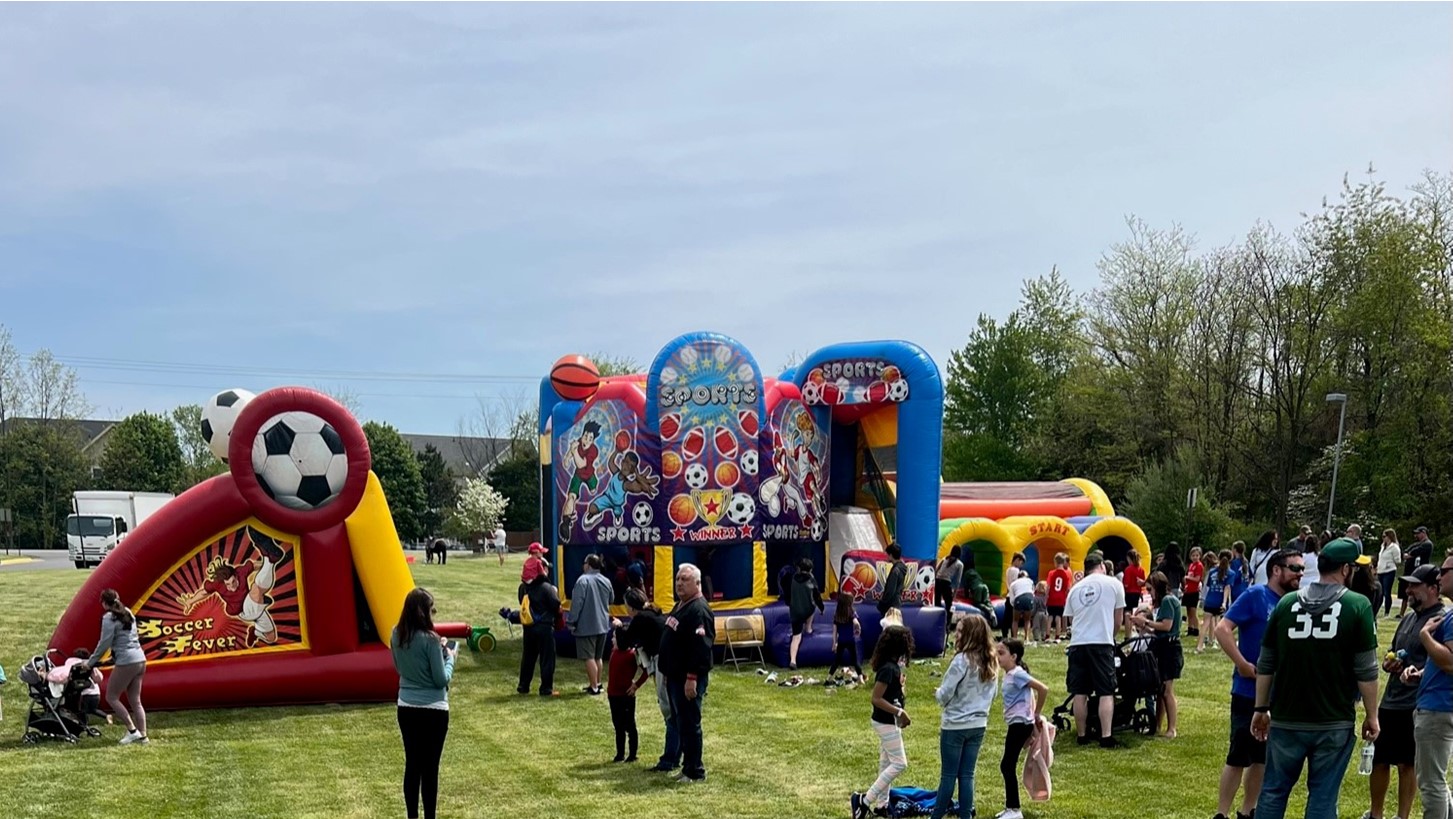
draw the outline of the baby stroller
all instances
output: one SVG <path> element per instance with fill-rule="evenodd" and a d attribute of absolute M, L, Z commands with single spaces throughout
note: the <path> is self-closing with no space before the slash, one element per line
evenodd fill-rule
<path fill-rule="evenodd" d="M 85 718 L 79 712 L 80 695 L 91 684 L 89 672 L 85 664 L 74 664 L 65 682 L 57 683 L 50 681 L 50 674 L 60 666 L 51 661 L 51 655 L 60 655 L 54 648 L 44 654 L 35 656 L 21 667 L 19 677 L 27 687 L 31 702 L 23 742 L 34 743 L 44 739 L 54 739 L 74 743 L 82 736 L 99 736 L 101 731 L 86 725 Z"/>
<path fill-rule="evenodd" d="M 1157 662 L 1150 650 L 1150 635 L 1133 636 L 1115 646 L 1116 683 L 1115 702 L 1112 723 L 1112 732 L 1132 731 L 1145 736 L 1154 735 L 1157 721 L 1157 699 L 1161 689 L 1161 680 Z M 1071 695 L 1052 711 L 1051 720 L 1059 732 L 1069 734 L 1074 727 Z M 1100 733 L 1100 724 L 1092 704 L 1086 730 L 1087 737 L 1096 738 Z"/>

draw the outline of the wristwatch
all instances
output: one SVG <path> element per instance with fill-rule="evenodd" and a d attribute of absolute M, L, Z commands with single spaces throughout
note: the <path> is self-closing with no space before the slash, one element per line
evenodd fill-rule
<path fill-rule="evenodd" d="M 1268 705 L 1266 706 L 1257 706 L 1253 708 L 1253 713 L 1269 713 L 1272 707 Z"/>

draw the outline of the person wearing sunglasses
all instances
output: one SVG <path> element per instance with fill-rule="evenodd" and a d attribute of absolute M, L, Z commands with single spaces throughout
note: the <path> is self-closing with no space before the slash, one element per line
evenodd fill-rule
<path fill-rule="evenodd" d="M 1379 711 L 1381 733 L 1374 749 L 1373 767 L 1370 778 L 1370 807 L 1363 819 L 1382 819 L 1393 766 L 1398 768 L 1397 817 L 1408 818 L 1417 786 L 1415 775 L 1414 710 L 1417 702 L 1419 683 L 1429 656 L 1419 637 L 1428 621 L 1443 614 L 1444 609 L 1438 594 L 1438 569 L 1424 564 L 1402 580 L 1413 611 L 1403 617 L 1397 628 L 1390 648 L 1382 663 L 1383 670 L 1389 674 Z"/>
<path fill-rule="evenodd" d="M 1284 819 L 1289 797 L 1305 766 L 1307 773 L 1307 819 L 1336 819 L 1341 784 L 1356 743 L 1356 703 L 1359 697 L 1365 711 L 1361 734 L 1364 741 L 1375 742 L 1379 736 L 1377 635 L 1371 600 L 1346 586 L 1355 571 L 1371 562 L 1358 541 L 1340 537 L 1323 547 L 1318 559 L 1320 579 L 1282 597 L 1269 618 L 1257 665 L 1256 697 L 1252 725 L 1253 737 L 1267 742 L 1265 778 L 1256 813 L 1258 819 Z"/>
<path fill-rule="evenodd" d="M 1237 819 L 1249 819 L 1256 809 L 1265 768 L 1266 744 L 1252 736 L 1251 727 L 1255 695 L 1256 665 L 1269 618 L 1282 596 L 1299 588 L 1303 569 L 1303 556 L 1297 549 L 1283 549 L 1267 557 L 1267 582 L 1253 586 L 1235 600 L 1214 628 L 1215 639 L 1233 665 L 1231 688 L 1231 723 L 1230 742 L 1219 784 L 1217 819 L 1228 819 L 1239 785 L 1242 790 L 1241 808 L 1236 812 Z"/>
<path fill-rule="evenodd" d="M 1419 638 L 1428 655 L 1419 686 L 1414 717 L 1415 770 L 1423 807 L 1423 819 L 1447 819 L 1453 810 L 1446 778 L 1450 754 L 1453 754 L 1453 621 L 1444 614 L 1431 618 L 1423 626 Z M 1453 556 L 1449 556 L 1437 571 L 1437 588 L 1440 596 L 1453 600 Z"/>

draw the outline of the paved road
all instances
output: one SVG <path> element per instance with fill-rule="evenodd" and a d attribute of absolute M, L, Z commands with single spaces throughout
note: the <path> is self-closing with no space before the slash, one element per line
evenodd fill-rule
<path fill-rule="evenodd" d="M 65 549 L 59 550 L 41 550 L 37 551 L 25 550 L 19 554 L 27 560 L 23 562 L 0 562 L 0 572 L 28 571 L 50 569 L 67 569 L 77 572 Z M 15 552 L 7 554 L 0 548 L 0 561 L 6 561 L 17 556 Z"/>

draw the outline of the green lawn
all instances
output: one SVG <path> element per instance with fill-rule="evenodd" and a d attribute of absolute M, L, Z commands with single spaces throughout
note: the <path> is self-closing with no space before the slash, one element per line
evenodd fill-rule
<path fill-rule="evenodd" d="M 455 558 L 446 566 L 415 565 L 416 579 L 437 594 L 441 620 L 467 619 L 502 633 L 497 651 L 462 659 L 451 691 L 452 714 L 441 782 L 440 813 L 445 816 L 518 817 L 846 817 L 848 792 L 866 788 L 876 773 L 877 751 L 865 692 L 767 686 L 751 671 L 714 673 L 705 722 L 708 783 L 681 787 L 643 769 L 658 755 L 664 731 L 652 698 L 637 704 L 644 765 L 612 765 L 613 737 L 606 701 L 577 693 L 585 680 L 580 662 L 562 659 L 556 685 L 567 694 L 554 702 L 515 695 L 520 642 L 510 639 L 495 611 L 512 602 L 521 560 L 514 555 L 502 570 L 494 560 Z M 14 680 L 2 690 L 7 710 L 0 731 L 0 811 L 6 816 L 165 816 L 332 817 L 403 816 L 400 791 L 402 753 L 392 704 L 152 714 L 150 747 L 118 747 L 119 730 L 77 746 L 22 746 L 25 693 Z M 1209 817 L 1214 813 L 1216 781 L 1225 751 L 1228 664 L 1219 653 L 1187 656 L 1186 678 L 1180 682 L 1181 734 L 1178 740 L 1134 739 L 1112 753 L 1060 741 L 1054 767 L 1054 801 L 1027 807 L 1033 817 Z M 27 655 L 41 648 L 85 572 L 54 571 L 0 573 L 0 661 L 13 678 Z M 909 709 L 917 721 L 907 732 L 910 767 L 898 783 L 933 788 L 938 783 L 937 719 L 930 666 L 914 666 L 909 675 Z M 981 816 L 992 817 L 1004 806 L 998 763 L 1003 734 L 996 709 L 980 762 L 977 804 Z M 1033 673 L 1051 685 L 1051 705 L 1063 699 L 1064 654 L 1051 648 L 1032 648 L 1028 657 Z M 1359 817 L 1366 808 L 1366 781 L 1352 771 L 1344 786 L 1342 816 Z M 1301 798 L 1296 796 L 1290 815 L 1301 816 Z"/>

